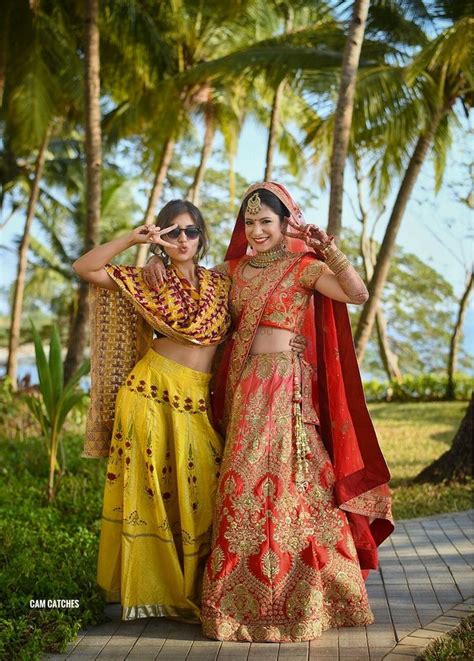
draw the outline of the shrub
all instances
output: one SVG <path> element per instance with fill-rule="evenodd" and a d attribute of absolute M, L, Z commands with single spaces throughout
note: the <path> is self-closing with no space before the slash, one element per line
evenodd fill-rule
<path fill-rule="evenodd" d="M 0 436 L 11 439 L 18 438 L 23 438 L 27 435 L 32 435 L 38 431 L 37 425 L 25 401 L 21 394 L 13 391 L 11 379 L 7 376 L 0 379 Z"/>
<path fill-rule="evenodd" d="M 103 463 L 80 458 L 79 454 L 82 441 L 80 437 L 66 436 L 65 443 L 69 469 L 63 478 L 63 486 L 53 504 L 48 504 L 43 485 L 49 466 L 41 440 L 33 438 L 16 442 L 3 439 L 0 445 L 0 458 L 4 478 L 0 485 L 0 547 L 2 551 L 0 562 L 0 658 L 41 659 L 44 651 L 62 652 L 80 627 L 104 621 L 104 601 L 96 586 L 96 569 L 104 469 Z M 79 599 L 79 608 L 30 608 L 30 599 Z"/>
<path fill-rule="evenodd" d="M 446 400 L 446 395 L 448 384 L 447 376 L 442 374 L 405 375 L 401 381 L 380 382 L 376 380 L 372 380 L 364 382 L 364 388 L 367 401 L 374 402 L 390 401 L 403 402 L 422 402 Z M 460 401 L 469 401 L 474 383 L 474 378 L 464 374 L 456 374 L 455 381 L 454 399 Z"/>
<path fill-rule="evenodd" d="M 433 641 L 418 658 L 422 661 L 460 661 L 474 659 L 474 616 L 471 615 L 463 620 L 455 629 L 446 635 Z"/>

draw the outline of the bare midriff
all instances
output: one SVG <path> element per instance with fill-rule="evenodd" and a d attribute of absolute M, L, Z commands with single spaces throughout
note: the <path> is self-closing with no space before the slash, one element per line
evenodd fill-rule
<path fill-rule="evenodd" d="M 296 334 L 288 330 L 266 326 L 259 326 L 256 333 L 250 352 L 251 354 L 274 353 L 291 350 L 290 341 Z"/>
<path fill-rule="evenodd" d="M 164 337 L 153 339 L 152 349 L 159 354 L 184 366 L 199 372 L 210 373 L 212 365 L 213 358 L 218 345 L 208 346 L 189 346 L 179 344 L 168 338 Z"/>

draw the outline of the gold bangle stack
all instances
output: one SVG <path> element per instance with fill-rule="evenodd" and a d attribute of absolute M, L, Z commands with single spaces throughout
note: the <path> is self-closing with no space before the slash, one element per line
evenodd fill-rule
<path fill-rule="evenodd" d="M 345 255 L 337 247 L 336 250 L 330 252 L 326 260 L 327 265 L 336 276 L 347 270 L 351 265 L 349 261 Z"/>

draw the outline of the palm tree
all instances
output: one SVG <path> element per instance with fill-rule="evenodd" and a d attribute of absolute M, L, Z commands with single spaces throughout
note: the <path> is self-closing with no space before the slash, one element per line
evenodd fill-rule
<path fill-rule="evenodd" d="M 364 35 L 370 0 L 355 0 L 347 39 L 344 51 L 338 99 L 334 121 L 334 131 L 331 161 L 330 194 L 329 214 L 327 232 L 339 238 L 341 228 L 342 218 L 343 188 L 345 163 L 347 157 L 353 110 L 358 66 Z"/>
<path fill-rule="evenodd" d="M 205 117 L 206 133 L 201 157 L 189 195 L 197 200 L 203 175 L 211 149 L 220 114 L 213 101 L 220 96 L 209 85 L 205 79 L 196 84 L 177 84 L 175 79 L 214 54 L 218 55 L 227 51 L 240 39 L 239 30 L 240 21 L 245 23 L 245 14 L 249 1 L 232 0 L 225 4 L 209 7 L 188 1 L 177 3 L 161 3 L 156 12 L 149 11 L 138 3 L 140 20 L 147 19 L 147 25 L 152 25 L 160 47 L 153 47 L 150 42 L 141 41 L 139 45 L 143 48 L 143 59 L 138 70 L 147 72 L 148 80 L 139 75 L 126 90 L 121 80 L 111 84 L 111 95 L 118 103 L 117 108 L 108 116 L 107 127 L 122 137 L 131 134 L 140 135 L 154 173 L 143 222 L 148 225 L 153 221 L 177 141 L 191 129 L 191 113 L 200 112 Z M 120 47 L 127 54 L 135 49 L 135 43 L 122 38 Z M 148 246 L 138 248 L 136 263 L 143 264 Z"/>
<path fill-rule="evenodd" d="M 23 234 L 18 252 L 17 278 L 15 282 L 9 339 L 7 366 L 7 374 L 10 378 L 14 389 L 16 386 L 17 358 L 20 336 L 21 321 L 26 277 L 27 259 L 30 241 L 30 232 L 36 210 L 39 194 L 40 182 L 42 178 L 48 145 L 51 133 L 51 124 L 46 129 L 44 137 L 37 156 L 34 177 L 32 182 Z"/>
<path fill-rule="evenodd" d="M 378 215 L 372 225 L 372 231 L 369 236 L 369 222 L 370 214 L 364 196 L 365 183 L 360 160 L 355 154 L 354 159 L 354 170 L 357 188 L 358 212 L 354 209 L 355 215 L 361 223 L 360 246 L 360 254 L 362 258 L 366 282 L 370 282 L 376 261 L 376 253 L 375 242 L 373 238 L 373 232 L 385 209 L 381 208 Z M 379 353 L 381 361 L 389 381 L 393 380 L 400 381 L 402 377 L 396 354 L 391 350 L 388 334 L 387 321 L 383 309 L 379 306 L 376 316 L 376 327 Z"/>
<path fill-rule="evenodd" d="M 14 291 L 11 320 L 7 372 L 16 387 L 17 354 L 20 338 L 20 332 L 30 231 L 35 216 L 41 182 L 49 143 L 55 124 L 68 114 L 73 115 L 77 107 L 77 100 L 74 83 L 78 58 L 75 51 L 68 20 L 59 3 L 53 3 L 54 23 L 49 15 L 43 12 L 37 3 L 13 3 L 9 2 L 2 22 L 5 54 L 9 56 L 1 61 L 1 79 L 3 103 L 2 114 L 3 142 L 11 159 L 9 175 L 9 187 L 18 187 L 25 175 L 29 189 L 26 219 L 19 251 L 17 275 Z M 18 163 L 27 159 L 36 152 L 32 180 L 28 169 Z"/>
<path fill-rule="evenodd" d="M 79 300 L 79 282 L 72 269 L 72 264 L 82 253 L 84 244 L 86 203 L 85 184 L 82 174 L 83 166 L 83 154 L 79 151 L 77 157 L 70 160 L 63 155 L 73 147 L 67 144 L 58 147 L 53 161 L 49 163 L 44 176 L 47 185 L 42 191 L 37 216 L 37 223 L 41 231 L 40 235 L 32 234 L 30 244 L 31 258 L 29 263 L 25 294 L 25 299 L 32 299 L 52 304 L 53 310 L 60 318 L 59 325 L 65 329 L 69 327 L 68 344 L 74 341 L 74 336 L 71 332 L 76 317 Z M 133 225 L 141 209 L 132 196 L 138 182 L 127 177 L 115 169 L 105 168 L 102 174 L 102 183 L 100 241 L 105 242 L 129 230 Z"/>
<path fill-rule="evenodd" d="M 468 302 L 474 283 L 474 274 L 472 271 L 467 278 L 463 292 L 460 299 L 454 328 L 451 336 L 447 370 L 448 378 L 448 382 L 446 392 L 446 399 L 454 399 L 455 395 L 455 382 L 454 375 L 458 358 L 459 344 L 461 337 L 462 330 Z"/>
<path fill-rule="evenodd" d="M 216 134 L 220 132 L 224 139 L 224 150 L 229 160 L 231 173 L 230 178 L 234 176 L 232 172 L 232 164 L 235 154 L 240 133 L 245 116 L 245 110 L 249 103 L 249 93 L 247 87 L 237 83 L 231 89 L 229 86 L 216 84 L 207 88 L 202 87 L 202 95 L 205 99 L 193 115 L 201 115 L 204 120 L 204 136 L 199 161 L 195 169 L 193 178 L 186 195 L 194 204 L 199 205 L 201 189 Z M 229 187 L 230 196 L 232 199 L 232 183 Z"/>
<path fill-rule="evenodd" d="M 467 2 L 448 4 L 437 1 L 431 15 L 423 2 L 406 0 L 402 3 L 388 4 L 378 0 L 373 0 L 366 39 L 362 52 L 363 66 L 359 69 L 350 147 L 351 155 L 360 150 L 372 165 L 370 169 L 371 189 L 376 204 L 380 209 L 390 192 L 394 179 L 402 174 L 402 181 L 376 261 L 369 289 L 370 297 L 363 309 L 355 335 L 357 355 L 361 361 L 374 324 L 381 295 L 388 271 L 400 223 L 420 170 L 432 145 L 437 186 L 441 183 L 447 150 L 450 144 L 450 127 L 456 120 L 456 101 L 469 105 L 473 84 L 469 63 L 468 35 L 472 25 Z M 327 113 L 307 128 L 307 142 L 315 145 L 317 158 L 327 164 L 334 128 L 334 113 Z M 429 34 L 440 25 L 433 22 L 433 17 L 456 21 L 437 37 L 430 39 Z"/>
<path fill-rule="evenodd" d="M 86 157 L 86 203 L 87 207 L 85 241 L 85 251 L 89 250 L 97 244 L 100 220 L 102 151 L 101 135 L 100 86 L 100 59 L 99 10 L 98 0 L 85 0 L 85 26 L 84 35 L 85 69 L 84 81 L 85 87 L 85 135 Z M 64 380 L 66 384 L 82 362 L 85 346 L 85 331 L 88 321 L 88 311 L 89 289 L 88 283 L 81 281 L 77 311 L 69 340 L 69 344 L 64 366 Z"/>
<path fill-rule="evenodd" d="M 387 142 L 397 155 L 387 154 L 387 161 L 381 165 L 387 169 L 389 158 L 404 162 L 400 155 L 400 146 L 396 149 L 395 139 L 402 143 L 404 151 L 408 151 L 410 141 L 414 143 L 386 229 L 369 286 L 369 299 L 363 308 L 355 335 L 357 357 L 362 360 L 371 332 L 390 266 L 397 236 L 407 205 L 421 169 L 432 146 L 436 145 L 438 162 L 441 168 L 449 141 L 449 129 L 456 116 L 455 102 L 469 103 L 474 83 L 470 67 L 469 36 L 474 25 L 474 18 L 462 17 L 424 47 L 404 72 L 404 81 L 408 94 L 413 94 L 410 106 L 394 117 L 394 122 L 411 120 L 410 130 L 413 138 L 403 141 L 403 132 L 394 132 L 394 125 L 389 122 L 384 128 Z M 412 93 L 414 89 L 423 94 L 421 98 Z"/>

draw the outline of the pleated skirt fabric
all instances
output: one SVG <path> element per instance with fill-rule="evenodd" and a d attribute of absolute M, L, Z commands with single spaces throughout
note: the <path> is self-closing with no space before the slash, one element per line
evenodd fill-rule
<path fill-rule="evenodd" d="M 121 601 L 124 620 L 155 616 L 163 616 L 189 621 L 199 621 L 202 576 L 206 559 L 210 549 L 212 517 L 222 452 L 222 440 L 213 428 L 210 419 L 209 385 L 210 375 L 190 369 L 162 356 L 150 349 L 142 360 L 137 363 L 118 393 L 113 434 L 107 468 L 100 541 L 97 579 L 108 601 Z"/>

